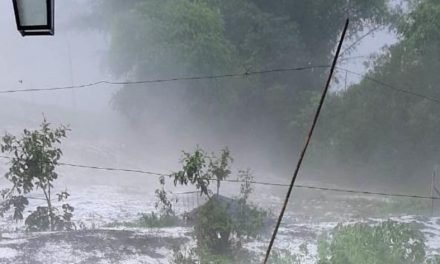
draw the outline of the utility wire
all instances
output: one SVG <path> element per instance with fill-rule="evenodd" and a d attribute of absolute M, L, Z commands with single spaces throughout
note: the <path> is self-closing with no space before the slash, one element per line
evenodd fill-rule
<path fill-rule="evenodd" d="M 380 26 L 378 26 L 371 29 L 348 46 L 349 47 L 344 48 L 344 50 L 340 52 L 340 56 L 347 52 L 360 42 L 365 38 L 370 35 L 374 33 L 376 31 L 382 27 Z"/>
<path fill-rule="evenodd" d="M 427 199 L 440 200 L 440 197 L 434 197 L 418 195 L 398 194 L 379 192 L 357 190 L 340 188 L 323 187 L 307 185 L 295 185 L 294 188 L 298 188 L 318 190 L 338 192 L 349 193 L 372 195 L 386 196 L 391 197 L 403 197 L 412 198 Z M 77 164 L 67 163 L 60 162 L 59 165 L 79 168 L 97 170 L 126 172 L 151 175 L 169 177 L 174 176 L 171 174 L 161 173 L 148 171 L 144 170 L 134 169 L 121 168 L 107 167 L 93 166 Z M 286 183 L 267 182 L 261 181 L 249 181 L 234 179 L 225 179 L 220 182 L 239 183 L 244 183 L 248 182 L 253 184 L 265 186 L 285 187 L 289 187 L 290 185 Z M 7 159 L 12 159 L 7 156 L 0 156 L 0 158 Z M 208 179 L 213 181 L 217 181 L 217 179 Z"/>
<path fill-rule="evenodd" d="M 61 90 L 79 89 L 96 86 L 101 84 L 118 85 L 130 85 L 146 83 L 154 83 L 169 82 L 180 81 L 197 80 L 212 79 L 229 78 L 243 76 L 281 72 L 299 71 L 312 69 L 325 68 L 331 67 L 328 65 L 316 65 L 314 66 L 307 66 L 291 68 L 283 68 L 258 71 L 251 71 L 243 73 L 217 75 L 203 76 L 199 76 L 163 79 L 148 80 L 119 82 L 105 81 L 106 80 L 86 84 L 70 86 L 43 88 L 37 88 L 13 90 L 6 90 L 0 91 L 0 94 L 28 92 L 56 91 Z M 362 77 L 381 85 L 382 87 L 391 89 L 396 91 L 428 100 L 440 104 L 440 99 L 439 99 L 391 85 L 381 80 L 370 77 L 367 75 L 340 67 L 336 67 L 337 69 Z M 341 61 L 353 58 L 357 58 L 361 56 L 342 58 Z"/>
<path fill-rule="evenodd" d="M 345 61 L 356 60 L 363 59 L 367 59 L 371 57 L 367 55 L 357 55 L 359 56 L 355 56 L 343 58 L 339 59 L 340 62 Z"/>
<path fill-rule="evenodd" d="M 114 171 L 126 172 L 135 173 L 145 174 L 152 175 L 168 177 L 173 175 L 170 174 L 168 174 L 153 172 L 147 171 L 134 169 L 116 168 L 108 167 L 104 167 L 92 166 L 76 164 L 60 162 L 57 164 L 64 166 L 74 167 L 81 168 L 93 169 L 97 170 Z"/>
<path fill-rule="evenodd" d="M 303 70 L 321 68 L 328 68 L 328 65 L 318 65 L 316 66 L 309 66 L 293 68 L 289 68 L 275 69 L 263 71 L 255 71 L 247 72 L 240 74 L 217 75 L 207 76 L 185 77 L 180 78 L 160 79 L 155 80 L 133 81 L 120 82 L 100 81 L 92 83 L 73 86 L 58 87 L 44 88 L 26 89 L 16 90 L 6 90 L 0 91 L 0 94 L 10 93 L 31 92 L 51 91 L 75 89 L 79 89 L 98 85 L 102 84 L 119 85 L 128 85 L 144 83 L 149 83 L 170 82 L 184 80 L 199 80 L 208 79 L 223 78 L 262 74 L 280 72 L 298 71 Z M 381 80 L 370 77 L 367 75 L 357 72 L 341 67 L 336 67 L 336 69 L 350 73 L 374 82 L 381 85 L 382 87 L 386 88 L 409 95 L 414 96 L 421 98 L 440 104 L 440 99 L 436 98 L 412 91 L 394 86 L 385 82 Z"/>
<path fill-rule="evenodd" d="M 393 197 L 399 197 L 412 198 L 423 199 L 436 200 L 440 200 L 440 197 L 436 197 L 417 195 L 397 194 L 393 194 L 382 192 L 363 191 L 359 190 L 343 189 L 339 188 L 335 188 L 321 187 L 305 185 L 295 185 L 295 188 L 300 188 L 317 190 L 330 191 L 336 192 L 351 193 L 359 194 L 372 195 L 382 196 Z"/>
<path fill-rule="evenodd" d="M 302 189 L 306 189 L 326 191 L 359 194 L 370 195 L 390 197 L 412 198 L 419 199 L 436 200 L 440 200 L 440 197 L 427 196 L 419 195 L 413 195 L 403 194 L 391 193 L 379 192 L 367 191 L 348 189 L 325 187 L 296 184 L 293 188 Z M 288 187 L 290 184 L 273 183 L 254 181 L 248 181 L 250 183 L 259 185 L 276 186 Z M 244 183 L 247 181 L 238 180 L 221 180 L 223 182 L 227 182 Z M 187 194 L 200 193 L 200 191 L 190 191 L 186 192 L 174 193 L 175 194 Z"/>
<path fill-rule="evenodd" d="M 73 167 L 91 169 L 97 170 L 114 171 L 126 172 L 135 173 L 145 174 L 159 176 L 164 176 L 168 177 L 173 175 L 169 174 L 155 172 L 153 172 L 142 170 L 134 169 L 120 168 L 108 167 L 104 167 L 89 165 L 75 164 L 71 163 L 59 162 L 56 164 L 63 166 Z M 0 158 L 7 159 L 11 159 L 11 157 L 0 155 Z"/>
<path fill-rule="evenodd" d="M 249 181 L 241 180 L 235 179 L 237 180 L 231 179 L 224 179 L 220 181 L 234 183 L 243 183 L 248 182 L 254 184 L 260 185 L 271 186 L 287 187 L 290 185 L 286 183 L 281 183 L 266 182 L 256 181 Z M 211 179 L 214 180 L 218 180 L 216 179 Z"/>
<path fill-rule="evenodd" d="M 27 92 L 55 91 L 62 90 L 80 89 L 99 85 L 103 84 L 114 85 L 132 85 L 139 84 L 156 83 L 173 82 L 180 81 L 201 80 L 218 79 L 240 77 L 244 77 L 254 75 L 277 73 L 318 69 L 322 69 L 330 67 L 328 65 L 308 65 L 310 66 L 305 66 L 289 68 L 282 68 L 272 69 L 257 71 L 247 71 L 243 73 L 238 73 L 215 75 L 195 76 L 177 77 L 161 79 L 144 80 L 134 81 L 124 81 L 120 82 L 112 81 L 108 81 L 104 80 L 86 84 L 68 86 L 60 87 L 40 88 L 36 88 L 13 90 L 6 90 L 0 91 L 0 94 Z"/>
<path fill-rule="evenodd" d="M 392 197 L 399 197 L 414 198 L 425 199 L 440 200 L 440 193 L 438 197 L 415 195 L 401 194 L 391 193 L 368 191 L 339 188 L 323 187 L 308 185 L 304 185 L 298 184 L 293 186 L 295 188 L 308 189 L 328 191 L 348 193 L 364 194 L 369 195 L 387 196 Z M 254 181 L 246 181 L 253 184 L 259 185 L 270 186 L 287 187 L 291 186 L 289 184 L 277 183 L 270 182 Z M 242 183 L 247 182 L 243 180 L 232 180 L 224 179 L 223 182 Z M 212 179 L 215 180 L 217 179 Z"/>
<path fill-rule="evenodd" d="M 378 84 L 385 88 L 410 95 L 424 99 L 440 104 L 440 99 L 429 96 L 419 93 L 397 87 L 380 80 L 377 79 L 354 71 L 349 70 L 345 68 L 337 67 L 338 70 L 341 70 L 349 73 L 355 75 L 359 76 Z"/>

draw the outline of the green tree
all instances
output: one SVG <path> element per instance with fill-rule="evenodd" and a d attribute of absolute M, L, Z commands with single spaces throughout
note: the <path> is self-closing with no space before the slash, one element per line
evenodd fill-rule
<path fill-rule="evenodd" d="M 174 179 L 174 185 L 180 184 L 181 185 L 186 185 L 190 184 L 196 187 L 200 191 L 200 195 L 210 196 L 211 191 L 208 188 L 211 180 L 213 179 L 207 170 L 207 166 L 209 159 L 205 152 L 201 149 L 197 148 L 193 153 L 183 152 L 183 157 L 181 160 L 182 165 L 182 170 L 171 174 Z"/>
<path fill-rule="evenodd" d="M 62 139 L 66 137 L 67 128 L 63 126 L 53 129 L 48 122 L 44 119 L 39 130 L 32 130 L 24 129 L 23 133 L 20 138 L 7 134 L 2 138 L 1 151 L 3 153 L 11 154 L 9 171 L 5 174 L 5 178 L 12 184 L 11 188 L 2 191 L 2 195 L 5 200 L 2 204 L 0 210 L 1 215 L 13 207 L 14 211 L 14 220 L 23 220 L 23 212 L 28 204 L 28 200 L 26 195 L 36 190 L 41 190 L 47 205 L 46 207 L 40 207 L 27 218 L 25 223 L 31 231 L 38 230 L 55 230 L 70 229 L 72 226 L 71 220 L 73 209 L 69 204 L 62 204 L 63 215 L 58 214 L 58 209 L 52 206 L 53 197 L 51 192 L 53 188 L 53 182 L 59 177 L 55 170 L 62 155 L 62 151 L 59 145 Z M 58 201 L 63 201 L 68 198 L 69 194 L 67 192 L 63 192 L 58 195 Z"/>
<path fill-rule="evenodd" d="M 322 152 L 335 159 L 338 167 L 359 179 L 368 179 L 361 182 L 377 183 L 393 185 L 397 183 L 404 185 L 411 183 L 411 188 L 428 186 L 433 167 L 440 161 L 440 146 L 438 138 L 440 131 L 440 104 L 414 94 L 421 94 L 440 99 L 440 75 L 436 72 L 440 65 L 440 35 L 438 31 L 440 24 L 440 5 L 438 1 L 425 0 L 416 2 L 406 15 L 402 16 L 396 28 L 400 41 L 387 49 L 384 54 L 373 61 L 371 69 L 359 83 L 340 93 L 331 96 L 321 119 L 317 140 L 322 147 L 316 149 L 315 154 Z M 385 86 L 370 79 L 378 80 L 392 86 Z M 393 87 L 406 90 L 408 92 L 396 91 Z"/>
<path fill-rule="evenodd" d="M 213 153 L 209 163 L 209 173 L 214 176 L 214 177 L 217 181 L 217 195 L 219 195 L 221 181 L 224 180 L 231 174 L 230 165 L 233 161 L 232 157 L 230 156 L 230 152 L 228 148 L 225 148 L 221 150 L 221 152 L 220 157 L 216 158 L 214 153 Z"/>
<path fill-rule="evenodd" d="M 329 64 L 345 16 L 351 16 L 350 38 L 355 39 L 359 33 L 367 27 L 388 24 L 389 16 L 388 0 L 317 1 L 301 0 L 290 1 L 234 0 L 170 0 L 160 1 L 146 0 L 118 1 L 98 1 L 90 19 L 101 22 L 100 28 L 108 34 L 110 46 L 106 62 L 111 73 L 116 77 L 138 79 L 152 79 L 176 76 L 218 74 L 303 65 Z M 243 78 L 187 81 L 159 86 L 148 84 L 122 87 L 113 98 L 114 107 L 139 126 L 151 123 L 159 123 L 170 126 L 180 132 L 195 131 L 207 131 L 211 137 L 231 133 L 237 134 L 246 133 L 246 139 L 253 143 L 257 139 L 269 156 L 281 161 L 286 160 L 285 156 L 294 152 L 299 137 L 308 123 L 311 111 L 309 105 L 322 87 L 325 69 L 317 69 L 298 73 L 286 74 L 278 73 Z M 174 120 L 167 124 L 167 117 L 177 116 Z"/>

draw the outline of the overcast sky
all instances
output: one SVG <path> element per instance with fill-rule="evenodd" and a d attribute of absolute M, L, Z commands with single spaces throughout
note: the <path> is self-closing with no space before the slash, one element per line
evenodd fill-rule
<path fill-rule="evenodd" d="M 85 6 L 82 1 L 68 0 L 66 1 L 56 1 L 55 36 L 31 37 L 22 37 L 17 30 L 13 13 L 12 1 L 0 1 L 0 32 L 2 40 L 0 44 L 0 90 L 36 88 L 41 88 L 57 86 L 68 86 L 74 84 L 81 84 L 109 78 L 102 69 L 101 63 L 106 46 L 102 35 L 88 31 L 82 33 L 76 30 L 72 30 L 68 23 L 72 17 L 83 11 Z M 20 93 L 8 96 L 20 99 L 29 100 L 37 103 L 52 104 L 75 109 L 100 111 L 108 107 L 109 98 L 114 91 L 115 87 L 100 86 L 93 88 L 71 91 L 31 93 Z"/>

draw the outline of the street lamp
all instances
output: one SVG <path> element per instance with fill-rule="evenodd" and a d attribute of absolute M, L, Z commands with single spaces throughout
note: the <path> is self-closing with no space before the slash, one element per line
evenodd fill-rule
<path fill-rule="evenodd" d="M 15 17 L 18 31 L 20 32 L 22 36 L 35 35 L 54 35 L 54 0 L 12 0 L 13 2 Z"/>

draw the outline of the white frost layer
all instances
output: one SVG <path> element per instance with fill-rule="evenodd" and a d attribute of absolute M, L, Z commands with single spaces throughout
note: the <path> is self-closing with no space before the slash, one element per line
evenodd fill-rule
<path fill-rule="evenodd" d="M 121 264 L 160 264 L 169 263 L 165 260 L 157 259 L 154 259 L 148 256 L 144 255 L 133 255 L 135 256 L 131 256 L 128 258 L 124 259 L 119 262 Z"/>
<path fill-rule="evenodd" d="M 18 256 L 18 251 L 10 248 L 0 248 L 0 260 L 3 259 L 9 259 L 14 258 Z"/>
<path fill-rule="evenodd" d="M 83 252 L 78 250 L 74 250 L 71 245 L 64 242 L 55 243 L 51 242 L 46 243 L 42 250 L 38 252 L 36 256 L 35 255 L 35 260 L 43 263 L 62 264 L 73 264 L 80 263 L 90 257 L 105 257 L 99 252 L 94 251 L 90 252 Z"/>

